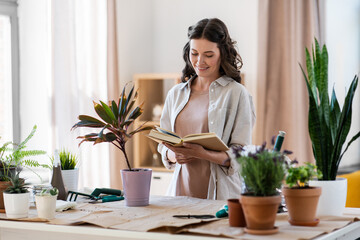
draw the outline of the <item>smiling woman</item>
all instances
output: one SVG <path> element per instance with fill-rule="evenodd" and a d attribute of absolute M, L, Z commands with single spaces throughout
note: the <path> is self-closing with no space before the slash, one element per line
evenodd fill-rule
<path fill-rule="evenodd" d="M 235 43 L 230 37 L 226 25 L 220 20 L 216 18 L 204 19 L 189 28 L 188 33 L 189 42 L 184 46 L 183 57 L 185 61 L 185 67 L 181 78 L 183 82 L 173 87 L 168 93 L 160 122 L 161 128 L 173 131 L 181 137 L 191 134 L 213 132 L 229 147 L 233 145 L 246 145 L 251 143 L 251 133 L 255 118 L 254 108 L 251 96 L 240 82 L 240 70 L 242 63 L 241 58 L 235 49 Z M 241 182 L 237 170 L 239 166 L 232 151 L 213 151 L 196 144 L 184 143 L 182 147 L 175 147 L 165 143 L 159 145 L 158 149 L 161 154 L 164 165 L 170 169 L 175 168 L 174 175 L 168 191 L 168 195 L 187 196 L 208 199 L 219 199 L 238 198 L 241 192 Z"/>

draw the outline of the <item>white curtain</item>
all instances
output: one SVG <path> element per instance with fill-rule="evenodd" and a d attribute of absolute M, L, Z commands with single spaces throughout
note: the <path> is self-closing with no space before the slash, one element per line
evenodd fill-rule
<path fill-rule="evenodd" d="M 107 2 L 98 0 L 33 0 L 19 0 L 20 49 L 21 109 L 21 138 L 24 139 L 29 133 L 34 123 L 39 127 L 33 139 L 28 144 L 29 149 L 39 149 L 48 151 L 48 155 L 52 155 L 55 149 L 65 148 L 79 155 L 80 161 L 80 172 L 79 187 L 110 187 L 109 164 L 109 144 L 101 144 L 94 146 L 90 143 L 84 143 L 78 148 L 79 141 L 76 137 L 90 131 L 89 129 L 78 129 L 70 131 L 71 127 L 78 121 L 77 116 L 81 114 L 96 116 L 92 101 L 108 100 L 107 73 Z M 38 178 L 33 173 L 24 173 L 31 182 L 39 182 Z M 37 169 L 36 171 L 42 175 L 44 182 L 48 180 L 49 175 L 48 171 Z M 47 155 L 40 160 L 44 163 L 50 163 Z"/>
<path fill-rule="evenodd" d="M 77 129 L 70 132 L 71 127 L 77 122 L 77 116 L 81 114 L 96 116 L 92 101 L 107 100 L 107 2 L 94 0 L 53 0 L 52 12 L 53 66 L 52 103 L 52 122 L 53 148 L 59 148 L 66 147 L 74 151 L 78 150 L 81 162 L 80 163 L 80 187 L 84 186 L 89 187 L 108 187 L 110 183 L 109 168 L 109 144 L 101 144 L 94 146 L 90 143 L 83 143 L 77 150 L 77 145 L 80 141 L 75 138 L 81 134 L 88 133 L 89 129 Z"/>

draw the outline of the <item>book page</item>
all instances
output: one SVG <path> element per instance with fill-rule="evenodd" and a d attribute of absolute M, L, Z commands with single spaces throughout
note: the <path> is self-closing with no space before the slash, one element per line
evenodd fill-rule
<path fill-rule="evenodd" d="M 166 142 L 168 142 L 174 144 L 178 144 L 182 142 L 181 138 L 177 137 L 178 136 L 168 135 L 170 134 L 160 132 L 156 130 L 151 130 L 147 136 L 152 139 L 159 143 Z"/>
<path fill-rule="evenodd" d="M 204 133 L 192 134 L 186 135 L 184 138 L 183 136 L 184 141 L 186 139 L 201 138 L 207 138 L 215 136 L 216 138 L 216 134 L 211 132 L 212 133 Z"/>
<path fill-rule="evenodd" d="M 169 130 L 166 130 L 157 126 L 155 126 L 156 130 L 162 133 L 170 135 L 175 137 L 180 138 L 180 137 L 173 132 Z"/>

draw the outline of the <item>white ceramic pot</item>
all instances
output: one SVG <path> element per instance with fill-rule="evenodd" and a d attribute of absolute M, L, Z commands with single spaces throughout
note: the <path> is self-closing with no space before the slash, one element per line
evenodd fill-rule
<path fill-rule="evenodd" d="M 25 193 L 22 193 L 12 194 L 4 192 L 3 195 L 6 214 L 7 218 L 24 218 L 28 217 L 29 207 L 30 194 L 29 192 Z"/>
<path fill-rule="evenodd" d="M 78 186 L 79 170 L 78 168 L 74 168 L 76 169 L 68 170 L 62 170 L 62 175 L 65 187 L 66 187 L 68 191 L 76 191 L 78 190 Z"/>
<path fill-rule="evenodd" d="M 150 190 L 152 171 L 151 169 L 144 169 L 138 168 L 140 169 L 133 168 L 131 172 L 127 169 L 120 170 L 122 178 L 123 183 L 123 187 L 125 195 L 125 200 L 126 206 L 132 207 L 145 206 L 149 205 L 149 200 Z"/>
<path fill-rule="evenodd" d="M 49 195 L 50 196 L 40 196 L 36 195 L 35 197 L 36 205 L 38 216 L 40 218 L 52 219 L 55 218 L 56 206 L 57 195 L 53 196 Z"/>
<path fill-rule="evenodd" d="M 343 178 L 337 178 L 336 180 L 322 181 L 313 180 L 309 181 L 309 186 L 318 186 L 322 188 L 322 193 L 319 200 L 317 211 L 317 216 L 341 216 L 345 209 L 346 200 L 347 192 L 347 179 Z"/>

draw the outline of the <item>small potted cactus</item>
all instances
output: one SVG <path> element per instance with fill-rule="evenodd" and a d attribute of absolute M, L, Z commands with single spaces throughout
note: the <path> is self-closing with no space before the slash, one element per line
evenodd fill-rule
<path fill-rule="evenodd" d="M 28 217 L 29 207 L 29 199 L 30 195 L 28 190 L 28 186 L 26 186 L 25 180 L 19 177 L 20 171 L 15 174 L 11 175 L 10 179 L 10 184 L 7 189 L 3 192 L 3 196 L 6 214 L 7 218 L 24 218 Z"/>
<path fill-rule="evenodd" d="M 49 187 L 44 189 L 39 193 L 35 195 L 35 199 L 38 216 L 40 218 L 51 219 L 55 218 L 56 204 L 57 197 L 59 192 L 57 188 L 53 187 Z"/>

